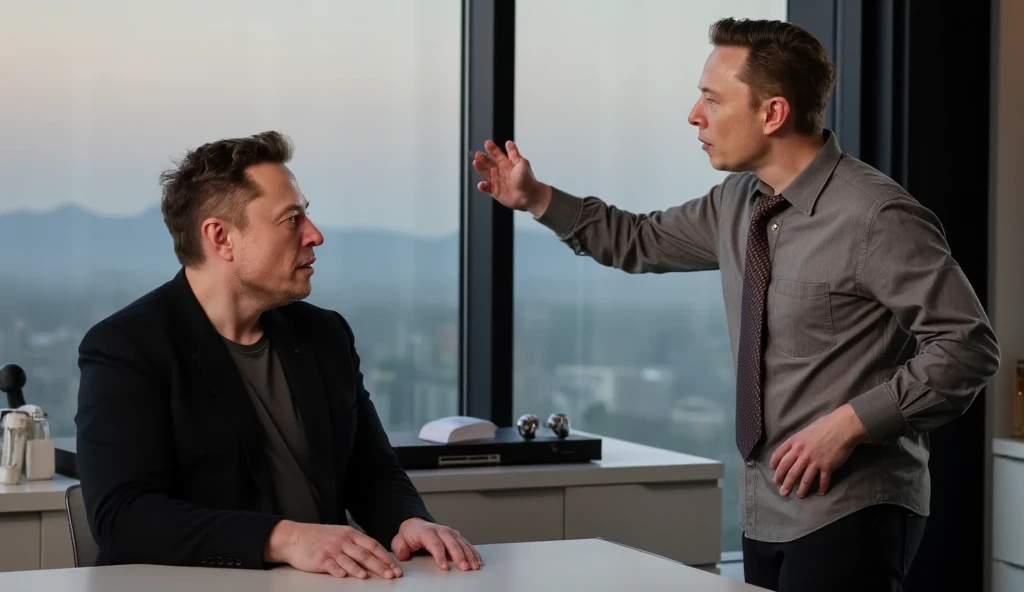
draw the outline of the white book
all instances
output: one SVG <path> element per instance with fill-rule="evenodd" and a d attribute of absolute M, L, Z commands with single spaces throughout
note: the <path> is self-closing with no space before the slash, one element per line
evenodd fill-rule
<path fill-rule="evenodd" d="M 494 423 L 483 419 L 465 416 L 450 416 L 428 422 L 420 429 L 419 438 L 427 441 L 446 444 L 475 440 L 491 440 L 495 438 L 497 427 Z"/>

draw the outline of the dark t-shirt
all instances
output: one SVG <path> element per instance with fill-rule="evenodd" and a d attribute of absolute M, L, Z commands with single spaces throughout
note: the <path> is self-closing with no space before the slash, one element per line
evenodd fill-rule
<path fill-rule="evenodd" d="M 320 523 L 319 499 L 312 484 L 308 449 L 304 431 L 279 359 L 266 334 L 260 340 L 251 345 L 244 345 L 225 339 L 226 345 L 239 370 L 262 427 L 264 449 L 270 464 L 273 484 L 280 512 L 285 519 L 307 523 Z"/>

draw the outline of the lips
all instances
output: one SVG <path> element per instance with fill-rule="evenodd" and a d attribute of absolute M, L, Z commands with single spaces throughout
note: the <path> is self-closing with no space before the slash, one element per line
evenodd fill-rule
<path fill-rule="evenodd" d="M 314 256 L 313 258 L 304 263 L 296 267 L 300 269 L 305 268 L 311 268 L 317 259 Z"/>

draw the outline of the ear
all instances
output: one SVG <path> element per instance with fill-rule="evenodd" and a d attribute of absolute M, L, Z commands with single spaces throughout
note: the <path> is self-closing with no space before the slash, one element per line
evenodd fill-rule
<path fill-rule="evenodd" d="M 764 120 L 763 127 L 763 134 L 768 135 L 773 134 L 782 128 L 787 122 L 790 116 L 790 106 L 788 102 L 785 98 L 776 96 L 768 99 L 763 104 L 762 111 Z"/>
<path fill-rule="evenodd" d="M 201 223 L 201 235 L 203 245 L 209 256 L 215 256 L 225 261 L 233 261 L 233 243 L 234 233 L 228 231 L 233 231 L 234 227 L 227 222 L 217 218 L 208 218 Z"/>

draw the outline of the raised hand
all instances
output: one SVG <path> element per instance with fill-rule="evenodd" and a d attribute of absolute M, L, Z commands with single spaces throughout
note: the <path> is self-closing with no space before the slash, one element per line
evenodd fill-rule
<path fill-rule="evenodd" d="M 546 210 L 551 194 L 550 187 L 538 181 L 534 176 L 529 161 L 522 156 L 513 141 L 506 142 L 507 155 L 493 142 L 489 140 L 483 145 L 487 153 L 476 152 L 473 163 L 475 169 L 484 180 L 478 183 L 479 190 L 492 196 L 500 203 L 514 210 L 528 211 L 537 218 Z"/>

